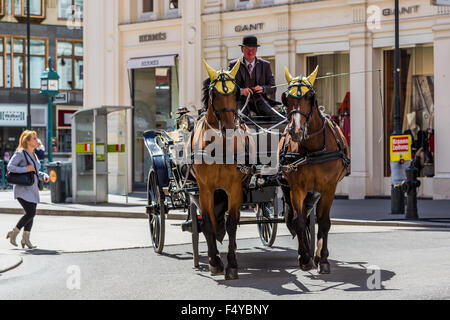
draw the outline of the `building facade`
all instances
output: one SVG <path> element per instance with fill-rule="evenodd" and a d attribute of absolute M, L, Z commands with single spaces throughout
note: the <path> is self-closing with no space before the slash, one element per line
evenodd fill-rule
<path fill-rule="evenodd" d="M 308 74 L 319 64 L 319 77 L 316 83 L 319 104 L 343 126 L 351 145 L 352 173 L 339 184 L 338 194 L 354 199 L 376 196 L 389 196 L 391 191 L 389 156 L 389 137 L 393 130 L 394 72 L 394 10 L 392 1 L 374 0 L 334 0 L 312 1 L 278 0 L 200 0 L 196 1 L 144 0 L 98 0 L 85 2 L 84 36 L 86 53 L 85 99 L 84 106 L 107 105 L 134 105 L 126 118 L 127 127 L 110 129 L 111 136 L 128 129 L 129 140 L 125 142 L 131 149 L 128 169 L 133 173 L 128 182 L 130 188 L 139 189 L 146 185 L 147 153 L 142 140 L 142 132 L 151 128 L 173 128 L 172 116 L 180 104 L 194 110 L 201 107 L 201 83 L 207 76 L 202 64 L 202 57 L 217 69 L 227 67 L 229 61 L 241 56 L 239 45 L 244 35 L 251 34 L 256 35 L 260 44 L 258 55 L 270 61 L 277 85 L 285 83 L 284 66 L 288 67 L 293 75 Z M 446 138 L 450 133 L 450 127 L 445 123 L 450 116 L 450 7 L 433 5 L 427 0 L 407 0 L 401 2 L 400 29 L 401 63 L 401 104 L 404 132 L 413 135 L 415 151 L 421 156 L 421 186 L 418 196 L 438 199 L 450 199 L 450 151 Z M 118 173 L 125 166 L 125 162 L 116 164 Z M 117 176 L 111 181 L 124 183 L 123 177 Z M 277 100 L 285 89 L 281 86 L 277 92 Z"/>
<path fill-rule="evenodd" d="M 31 115 L 32 129 L 37 131 L 40 138 L 47 149 L 48 106 L 46 97 L 40 95 L 41 74 L 48 66 L 48 57 L 52 58 L 54 68 L 60 76 L 59 88 L 61 93 L 54 102 L 53 109 L 53 147 L 55 159 L 66 159 L 71 157 L 71 147 L 70 114 L 83 107 L 83 33 L 81 25 L 83 2 L 76 0 L 30 0 L 31 31 L 30 52 Z M 0 0 L 0 155 L 2 159 L 6 152 L 11 154 L 17 147 L 20 135 L 27 126 L 27 50 L 26 38 L 27 32 L 25 0 Z"/>

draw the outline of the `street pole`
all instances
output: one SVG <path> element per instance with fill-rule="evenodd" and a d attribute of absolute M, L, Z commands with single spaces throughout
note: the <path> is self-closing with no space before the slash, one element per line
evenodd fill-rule
<path fill-rule="evenodd" d="M 52 144 L 53 126 L 53 118 L 52 114 L 53 102 L 53 96 L 49 96 L 48 99 L 48 147 L 48 162 L 53 162 L 53 151 Z M 49 68 L 51 68 L 50 65 Z"/>
<path fill-rule="evenodd" d="M 27 60 L 26 64 L 27 72 L 27 130 L 31 130 L 31 125 L 32 127 L 31 120 L 31 82 L 30 73 L 31 75 L 30 68 L 30 37 L 31 39 L 30 30 L 31 23 L 30 20 L 30 0 L 27 0 Z"/>
<path fill-rule="evenodd" d="M 395 51 L 394 55 L 395 55 L 394 59 L 395 69 L 395 89 L 394 122 L 394 130 L 393 135 L 401 135 L 401 122 L 400 99 L 400 60 L 399 37 L 399 0 L 395 0 Z"/>
<path fill-rule="evenodd" d="M 401 135 L 402 126 L 401 121 L 400 98 L 400 59 L 399 36 L 399 0 L 395 0 L 395 50 L 394 54 L 395 82 L 394 116 L 394 129 L 392 135 Z M 404 172 L 402 172 L 402 163 L 398 161 L 391 161 L 391 179 L 392 183 L 391 196 L 391 214 L 405 214 L 404 198 L 404 194 L 401 183 L 404 178 Z"/>

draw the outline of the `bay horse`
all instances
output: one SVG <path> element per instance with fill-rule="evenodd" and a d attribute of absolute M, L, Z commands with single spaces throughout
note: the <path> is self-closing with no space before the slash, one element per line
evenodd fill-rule
<path fill-rule="evenodd" d="M 243 202 L 243 183 L 248 174 L 239 169 L 238 164 L 217 163 L 207 163 L 203 161 L 199 163 L 194 162 L 191 171 L 196 179 L 199 190 L 199 204 L 202 216 L 201 229 L 205 236 L 208 248 L 209 268 L 211 275 L 219 275 L 224 273 L 224 267 L 218 251 L 216 241 L 222 242 L 226 231 L 229 238 L 229 242 L 227 258 L 228 262 L 225 274 L 225 280 L 238 279 L 238 266 L 236 256 L 236 231 L 240 216 L 240 209 Z M 246 126 L 239 121 L 236 95 L 241 92 L 235 81 L 235 77 L 239 69 L 240 63 L 239 60 L 231 71 L 216 71 L 203 61 L 210 77 L 203 82 L 203 103 L 207 113 L 198 120 L 191 137 L 191 149 L 203 151 L 212 143 L 203 138 L 209 129 L 216 133 L 223 133 L 222 142 L 225 147 L 226 143 L 225 131 L 249 130 Z M 236 153 L 245 152 L 236 141 L 239 137 L 235 137 L 232 149 Z M 225 211 L 229 213 L 225 218 Z"/>
<path fill-rule="evenodd" d="M 290 210 L 287 221 L 289 229 L 298 236 L 298 257 L 300 268 L 304 271 L 310 270 L 318 265 L 320 274 L 330 274 L 330 265 L 327 259 L 329 255 L 328 246 L 328 233 L 331 227 L 330 212 L 337 185 L 349 172 L 350 158 L 349 146 L 339 127 L 326 115 L 319 109 L 316 94 L 313 87 L 318 71 L 318 65 L 313 73 L 307 77 L 300 76 L 293 78 L 286 66 L 285 71 L 286 80 L 289 84 L 288 90 L 282 94 L 283 103 L 287 108 L 287 113 L 289 122 L 279 143 L 279 158 L 281 171 L 289 186 L 290 194 L 285 195 Z M 318 227 L 317 238 L 317 250 L 313 260 L 307 247 L 306 234 L 306 224 L 308 212 L 307 203 L 311 194 L 320 194 L 316 210 Z"/>

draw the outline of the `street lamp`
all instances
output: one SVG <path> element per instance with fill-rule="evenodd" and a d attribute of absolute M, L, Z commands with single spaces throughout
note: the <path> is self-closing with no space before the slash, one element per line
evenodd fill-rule
<path fill-rule="evenodd" d="M 47 144 L 48 148 L 48 161 L 53 163 L 52 137 L 53 135 L 53 120 L 52 111 L 53 101 L 53 97 L 59 94 L 59 80 L 60 78 L 58 74 L 52 67 L 52 61 L 49 57 L 48 64 L 48 68 L 42 73 L 41 77 L 41 94 L 48 97 L 48 140 Z"/>

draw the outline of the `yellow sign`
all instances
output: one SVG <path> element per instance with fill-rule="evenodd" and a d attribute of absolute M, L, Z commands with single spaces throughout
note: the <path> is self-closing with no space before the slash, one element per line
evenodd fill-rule
<path fill-rule="evenodd" d="M 50 170 L 49 174 L 50 180 L 52 183 L 56 183 L 57 179 L 57 175 L 55 170 Z"/>
<path fill-rule="evenodd" d="M 390 139 L 390 160 L 393 161 L 402 161 L 400 160 L 408 161 L 412 160 L 412 155 L 411 148 L 412 140 L 410 135 L 397 135 L 395 136 L 391 136 Z"/>
<path fill-rule="evenodd" d="M 79 154 L 93 154 L 94 152 L 92 143 L 88 143 L 84 144 L 77 144 L 76 147 L 76 153 Z M 103 144 L 97 144 L 96 147 L 96 160 L 99 161 L 105 161 L 105 145 Z"/>

